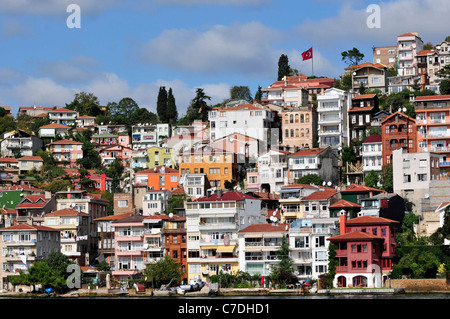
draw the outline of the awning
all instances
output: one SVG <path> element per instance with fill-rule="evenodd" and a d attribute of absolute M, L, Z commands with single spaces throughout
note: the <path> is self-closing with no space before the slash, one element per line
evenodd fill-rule
<path fill-rule="evenodd" d="M 216 252 L 225 253 L 232 253 L 234 251 L 235 245 L 225 245 L 227 246 L 223 245 L 225 246 L 218 246 L 217 250 L 216 251 Z"/>

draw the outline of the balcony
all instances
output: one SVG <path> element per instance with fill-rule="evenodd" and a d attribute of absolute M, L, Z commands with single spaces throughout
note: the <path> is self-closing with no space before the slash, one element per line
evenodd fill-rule
<path fill-rule="evenodd" d="M 237 230 L 238 228 L 238 227 L 237 223 L 206 223 L 204 224 L 200 224 L 199 227 L 200 230 L 227 230 L 225 229 L 232 230 Z"/>

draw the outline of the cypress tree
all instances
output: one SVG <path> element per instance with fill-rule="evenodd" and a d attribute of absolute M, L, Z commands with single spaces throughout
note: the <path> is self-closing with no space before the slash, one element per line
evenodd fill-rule
<path fill-rule="evenodd" d="M 284 76 L 288 76 L 290 73 L 290 68 L 288 58 L 288 56 L 284 54 L 282 54 L 279 59 L 278 64 L 278 81 L 280 81 L 282 80 Z"/>
<path fill-rule="evenodd" d="M 166 123 L 168 122 L 167 109 L 167 92 L 164 86 L 161 86 L 159 90 L 157 101 L 157 113 L 159 118 L 162 123 Z"/>
<path fill-rule="evenodd" d="M 168 92 L 167 103 L 167 111 L 166 113 L 168 122 L 171 123 L 176 123 L 178 119 L 178 114 L 175 100 L 175 96 L 174 98 L 171 87 Z"/>

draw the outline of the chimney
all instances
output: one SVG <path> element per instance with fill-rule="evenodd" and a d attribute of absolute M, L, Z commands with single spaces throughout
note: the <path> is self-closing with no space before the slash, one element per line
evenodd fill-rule
<path fill-rule="evenodd" d="M 51 192 L 49 191 L 45 191 L 44 195 L 45 193 L 45 197 L 44 198 L 46 199 L 50 199 L 51 197 Z"/>
<path fill-rule="evenodd" d="M 346 229 L 347 213 L 345 210 L 341 210 L 340 213 L 340 235 L 341 235 L 346 233 Z"/>

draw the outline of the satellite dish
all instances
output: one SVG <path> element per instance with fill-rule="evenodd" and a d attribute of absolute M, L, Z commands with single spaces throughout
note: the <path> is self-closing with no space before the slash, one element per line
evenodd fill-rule
<path fill-rule="evenodd" d="M 330 180 L 327 184 L 329 185 L 327 186 L 331 186 L 332 184 Z"/>
<path fill-rule="evenodd" d="M 429 198 L 430 194 L 429 196 L 429 193 L 426 193 L 424 197 L 427 198 Z"/>
<path fill-rule="evenodd" d="M 402 111 L 403 109 L 403 112 L 406 112 L 407 109 L 405 108 L 407 107 L 403 107 Z"/>
<path fill-rule="evenodd" d="M 171 219 L 173 217 L 173 213 L 170 213 L 169 216 Z"/>

